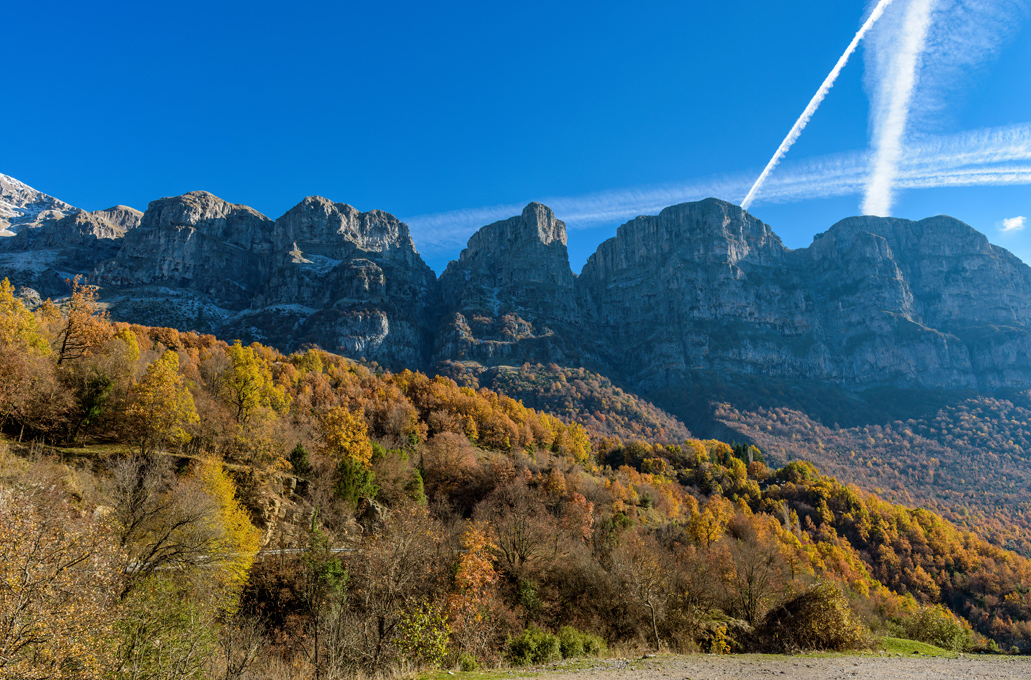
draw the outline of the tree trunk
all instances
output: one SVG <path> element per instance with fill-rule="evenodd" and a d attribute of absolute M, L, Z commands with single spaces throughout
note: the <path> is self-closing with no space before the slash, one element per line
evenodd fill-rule
<path fill-rule="evenodd" d="M 656 652 L 661 652 L 661 645 L 657 625 L 656 613 L 654 604 L 649 600 L 647 604 L 651 614 L 653 629 L 653 633 L 655 641 L 655 646 Z"/>

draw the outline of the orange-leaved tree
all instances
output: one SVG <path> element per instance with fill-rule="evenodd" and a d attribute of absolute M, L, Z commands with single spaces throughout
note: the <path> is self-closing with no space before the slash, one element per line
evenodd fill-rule
<path fill-rule="evenodd" d="M 452 592 L 448 596 L 446 609 L 452 632 L 452 639 L 458 653 L 469 653 L 483 660 L 490 656 L 492 643 L 498 626 L 498 617 L 494 616 L 499 603 L 497 596 L 498 574 L 494 568 L 494 552 L 497 548 L 493 542 L 490 524 L 484 521 L 469 521 L 460 540 L 461 553 L 455 572 Z"/>
<path fill-rule="evenodd" d="M 114 334 L 106 312 L 100 309 L 97 299 L 97 287 L 82 283 L 82 276 L 77 276 L 69 282 L 72 288 L 72 295 L 61 307 L 63 313 L 54 343 L 54 347 L 57 351 L 59 365 L 68 360 L 80 357 L 99 347 Z"/>

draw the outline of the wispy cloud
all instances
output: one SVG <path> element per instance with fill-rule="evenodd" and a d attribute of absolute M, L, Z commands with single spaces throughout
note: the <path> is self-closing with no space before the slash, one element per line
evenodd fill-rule
<path fill-rule="evenodd" d="M 790 148 L 797 140 L 812 117 L 833 86 L 841 72 L 865 35 L 884 13 L 893 0 L 879 0 L 874 8 L 807 106 L 797 120 L 743 200 L 741 206 L 747 210 L 754 200 L 760 189 L 771 173 L 777 166 Z"/>
<path fill-rule="evenodd" d="M 999 227 L 1002 232 L 1014 232 L 1023 230 L 1026 225 L 1026 218 L 1023 216 L 1018 216 L 1016 217 L 1008 218 L 1001 221 Z"/>
<path fill-rule="evenodd" d="M 933 132 L 950 122 L 949 114 L 977 74 L 1016 32 L 1031 11 L 1031 0 L 908 0 L 895 4 L 866 39 L 866 85 L 871 101 L 871 127 L 875 154 L 871 162 L 869 181 L 863 203 L 863 212 L 889 215 L 894 201 L 893 189 L 905 184 L 898 174 L 906 146 L 921 132 Z"/>
<path fill-rule="evenodd" d="M 893 188 L 903 150 L 903 139 L 909 118 L 910 105 L 917 81 L 918 69 L 931 21 L 931 16 L 937 0 L 911 0 L 901 8 L 901 21 L 895 23 L 892 30 L 897 46 L 892 52 L 877 88 L 872 107 L 874 157 L 861 210 L 867 214 L 890 215 L 893 202 Z"/>
<path fill-rule="evenodd" d="M 642 214 L 655 214 L 666 206 L 713 196 L 731 199 L 747 190 L 755 176 L 749 171 L 730 175 L 702 178 L 676 184 L 615 190 L 576 196 L 554 197 L 529 197 L 523 202 L 408 217 L 404 220 L 410 225 L 415 241 L 423 252 L 453 251 L 464 246 L 469 236 L 481 226 L 519 214 L 528 200 L 538 200 L 550 206 L 571 230 L 585 229 L 607 223 L 622 222 Z M 895 187 L 905 189 L 980 186 L 1031 185 L 1031 123 L 966 132 L 948 136 L 924 136 L 904 148 L 899 162 Z M 786 203 L 816 198 L 863 194 L 873 152 L 864 150 L 822 156 L 783 164 L 764 186 L 760 199 L 767 203 Z"/>
<path fill-rule="evenodd" d="M 1015 36 L 1031 13 L 1031 0 L 937 0 L 925 44 L 918 84 L 910 109 L 911 129 L 929 132 L 938 132 L 955 124 L 952 114 L 962 108 L 956 105 L 972 91 L 970 85 L 1011 40 Z"/>

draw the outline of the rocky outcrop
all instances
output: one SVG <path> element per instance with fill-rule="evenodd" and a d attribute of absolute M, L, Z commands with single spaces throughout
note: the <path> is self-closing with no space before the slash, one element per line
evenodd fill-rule
<path fill-rule="evenodd" d="M 229 203 L 205 191 L 151 201 L 138 227 L 127 233 L 116 256 L 96 267 L 93 279 L 109 293 L 112 314 L 117 318 L 150 319 L 147 323 L 215 332 L 235 313 L 246 309 L 264 281 L 263 262 L 273 251 L 272 221 L 249 207 Z"/>
<path fill-rule="evenodd" d="M 249 307 L 229 328 L 247 337 L 260 338 L 275 345 L 293 348 L 309 342 L 356 358 L 366 358 L 391 367 L 422 366 L 427 362 L 435 309 L 436 277 L 415 250 L 407 225 L 388 213 L 376 210 L 366 212 L 319 197 L 308 197 L 277 220 L 274 226 L 276 250 L 268 265 L 266 282 Z"/>
<path fill-rule="evenodd" d="M 797 272 L 787 265 L 787 250 L 770 228 L 738 207 L 722 201 L 711 199 L 667 208 L 657 216 L 639 217 L 624 225 L 589 258 L 577 283 L 577 292 L 590 326 L 605 340 L 599 349 L 611 366 L 623 366 L 633 383 L 655 387 L 682 380 L 685 372 L 696 370 L 738 371 L 747 373 L 782 372 L 801 374 L 820 370 L 823 357 L 816 340 L 811 296 Z"/>
<path fill-rule="evenodd" d="M 766 226 L 736 206 L 712 199 L 665 209 L 659 216 L 638 218 L 626 224 L 590 258 L 576 284 L 590 326 L 596 328 L 609 364 L 642 389 L 669 389 L 693 371 L 763 375 L 782 379 L 831 381 L 852 390 L 878 386 L 993 389 L 1031 385 L 1031 269 L 969 227 L 951 218 L 938 217 L 916 222 L 888 218 L 856 217 L 836 224 L 809 247 L 790 252 Z"/>
<path fill-rule="evenodd" d="M 56 220 L 48 219 L 35 226 L 24 225 L 15 235 L 0 240 L 0 267 L 24 286 L 31 288 L 42 297 L 61 297 L 69 292 L 68 280 L 78 275 L 89 277 L 98 264 L 117 255 L 121 246 L 121 239 L 126 232 L 139 224 L 141 212 L 122 206 L 106 210 L 93 212 L 78 211 Z"/>
<path fill-rule="evenodd" d="M 18 213 L 18 234 L 0 240 L 0 274 L 44 297 L 67 293 L 66 279 L 81 273 L 98 285 L 115 318 L 266 342 L 288 351 L 309 343 L 392 367 L 432 368 L 456 360 L 471 368 L 533 363 L 586 366 L 646 395 L 683 393 L 691 383 L 751 376 L 788 381 L 819 381 L 857 391 L 876 386 L 992 389 L 1031 386 L 1031 268 L 966 225 L 945 216 L 916 221 L 860 216 L 842 220 L 804 249 L 788 250 L 769 227 L 736 206 L 714 199 L 680 205 L 626 222 L 589 260 L 578 278 L 569 270 L 565 226 L 546 206 L 532 202 L 517 216 L 482 227 L 437 281 L 416 250 L 406 224 L 377 209 L 367 212 L 320 197 L 308 197 L 277 220 L 201 191 L 153 201 L 144 215 L 123 206 L 87 214 L 0 175 L 4 215 Z"/>
<path fill-rule="evenodd" d="M 499 363 L 520 364 L 526 361 L 571 361 L 578 355 L 576 328 L 579 321 L 574 291 L 575 277 L 569 265 L 565 224 L 556 219 L 551 209 L 538 203 L 530 203 L 518 216 L 483 227 L 473 235 L 457 260 L 450 263 L 439 280 L 443 305 L 442 322 L 437 339 L 436 356 L 438 360 L 472 360 L 492 364 Z"/>
<path fill-rule="evenodd" d="M 1031 270 L 1008 251 L 991 245 L 985 236 L 951 217 L 934 217 L 917 222 L 888 218 L 856 217 L 841 221 L 794 255 L 797 266 L 808 274 L 830 356 L 837 358 L 826 377 L 846 385 L 893 384 L 899 386 L 917 386 L 986 389 L 1026 386 L 1031 378 Z"/>

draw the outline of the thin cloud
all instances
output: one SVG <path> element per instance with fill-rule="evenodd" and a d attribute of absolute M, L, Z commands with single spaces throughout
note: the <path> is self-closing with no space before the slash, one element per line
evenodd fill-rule
<path fill-rule="evenodd" d="M 883 66 L 883 74 L 875 91 L 872 108 L 874 157 L 862 207 L 864 214 L 890 215 L 893 202 L 893 189 L 903 151 L 903 140 L 908 123 L 912 97 L 916 87 L 921 55 L 924 49 L 936 0 L 911 0 L 893 15 L 902 12 L 901 21 L 882 23 L 892 27 L 885 31 L 880 31 L 881 35 L 893 33 L 895 47 Z"/>
<path fill-rule="evenodd" d="M 980 70 L 986 66 L 1014 36 L 1031 11 L 1031 0 L 909 0 L 894 6 L 867 38 L 865 53 L 866 66 L 865 81 L 871 101 L 871 127 L 876 154 L 872 162 L 869 182 L 863 204 L 863 212 L 889 215 L 894 201 L 893 189 L 903 186 L 898 173 L 906 147 L 918 136 L 915 131 L 932 132 L 951 122 L 950 114 Z"/>
<path fill-rule="evenodd" d="M 966 132 L 942 137 L 924 136 L 903 150 L 894 186 L 905 189 L 949 187 L 1031 185 L 1031 123 Z M 708 197 L 726 198 L 740 195 L 749 188 L 755 175 L 749 171 L 736 174 L 698 179 L 678 184 L 616 190 L 577 196 L 536 198 L 553 209 L 572 231 L 590 228 L 606 223 L 623 222 L 642 214 L 655 214 L 667 206 Z M 810 199 L 863 194 L 873 152 L 864 150 L 822 156 L 784 164 L 765 184 L 760 198 L 762 203 L 787 203 Z M 414 240 L 424 252 L 454 251 L 463 247 L 471 234 L 484 225 L 519 214 L 529 199 L 522 202 L 408 217 Z"/>
<path fill-rule="evenodd" d="M 1020 231 L 1024 229 L 1026 225 L 1026 218 L 1023 216 L 1014 217 L 1005 219 L 1000 223 L 999 227 L 1002 232 L 1007 233 Z"/>

